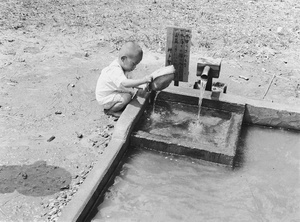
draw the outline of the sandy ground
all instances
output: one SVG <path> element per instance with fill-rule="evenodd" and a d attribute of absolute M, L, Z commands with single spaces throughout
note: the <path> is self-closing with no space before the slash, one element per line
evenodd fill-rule
<path fill-rule="evenodd" d="M 231 1 L 210 3 L 202 1 L 150 1 L 146 4 L 142 1 L 135 1 L 134 8 L 129 5 L 124 9 L 117 4 L 126 4 L 117 1 L 97 3 L 102 17 L 96 21 L 96 16 L 90 15 L 97 12 L 93 7 L 94 1 L 69 1 L 53 2 L 47 13 L 43 11 L 43 17 L 38 13 L 42 8 L 42 3 L 37 1 L 4 1 L 0 5 L 2 13 L 0 31 L 0 168 L 0 221 L 55 221 L 63 208 L 76 192 L 109 142 L 116 121 L 102 113 L 95 99 L 94 92 L 97 79 L 102 69 L 117 56 L 117 49 L 124 41 L 133 39 L 139 41 L 145 53 L 143 60 L 134 72 L 138 75 L 147 74 L 164 65 L 165 56 L 164 51 L 166 28 L 169 24 L 184 27 L 188 21 L 193 31 L 193 42 L 190 66 L 190 83 L 194 84 L 197 58 L 211 56 L 223 58 L 220 80 L 228 85 L 228 93 L 250 98 L 275 102 L 300 107 L 300 35 L 299 18 L 300 7 L 298 1 Z M 202 18 L 195 17 L 202 4 Z M 183 14 L 188 17 L 179 22 L 175 19 Z M 147 18 L 159 14 L 158 21 Z M 240 18 L 244 23 L 234 22 L 239 14 Z M 120 23 L 125 15 L 127 26 Z M 207 21 L 206 25 L 198 26 L 203 20 Z M 79 23 L 75 26 L 69 25 L 71 21 Z M 127 19 L 131 17 L 132 23 L 128 23 Z M 216 24 L 210 27 L 209 22 Z M 233 10 L 236 14 L 231 16 Z"/>

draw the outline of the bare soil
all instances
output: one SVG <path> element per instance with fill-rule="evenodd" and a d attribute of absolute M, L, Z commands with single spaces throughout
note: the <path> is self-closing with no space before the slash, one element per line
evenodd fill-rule
<path fill-rule="evenodd" d="M 299 107 L 300 103 L 300 5 L 298 0 L 226 0 L 168 0 L 99 1 L 91 0 L 23 0 L 3 0 L 0 4 L 0 160 L 0 221 L 56 221 L 65 205 L 70 201 L 108 144 L 116 121 L 103 114 L 96 102 L 94 92 L 96 82 L 101 70 L 115 58 L 120 47 L 125 41 L 134 40 L 140 43 L 145 53 L 143 60 L 134 72 L 140 75 L 149 73 L 164 65 L 165 55 L 166 27 L 171 26 L 192 28 L 192 51 L 190 65 L 190 80 L 192 84 L 195 79 L 197 57 L 208 57 L 223 58 L 220 80 L 228 85 L 228 93 L 261 100 L 272 101 L 281 104 L 288 104 Z"/>

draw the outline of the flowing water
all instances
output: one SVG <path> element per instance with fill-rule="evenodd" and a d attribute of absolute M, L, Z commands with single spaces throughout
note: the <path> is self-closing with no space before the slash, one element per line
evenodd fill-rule
<path fill-rule="evenodd" d="M 141 131 L 147 132 L 153 135 L 161 136 L 167 138 L 180 144 L 184 141 L 192 147 L 198 147 L 202 145 L 208 146 L 211 145 L 213 151 L 219 152 L 225 148 L 227 143 L 228 135 L 231 131 L 231 120 L 234 118 L 232 113 L 222 110 L 217 110 L 209 109 L 206 107 L 202 107 L 201 112 L 201 123 L 200 125 L 197 116 L 199 107 L 196 105 L 191 105 L 166 101 L 156 101 L 154 110 L 146 112 L 144 120 L 139 125 Z"/>
<path fill-rule="evenodd" d="M 214 221 L 227 221 L 231 222 L 252 221 L 268 221 L 272 222 L 293 221 L 300 221 L 300 133 L 276 129 L 262 128 L 254 126 L 243 127 L 236 166 L 234 171 L 220 166 L 214 166 L 202 161 L 186 157 L 176 156 L 138 148 L 130 150 L 124 160 L 125 162 L 115 179 L 113 184 L 106 193 L 103 201 L 98 207 L 98 212 L 92 221 Z"/>
<path fill-rule="evenodd" d="M 198 111 L 198 124 L 202 123 L 200 121 L 200 115 L 201 111 L 202 103 L 203 98 L 207 83 L 207 79 L 201 79 L 199 86 L 200 88 L 199 93 L 200 91 L 199 96 Z"/>
<path fill-rule="evenodd" d="M 158 94 L 159 96 L 160 91 L 157 91 L 153 101 L 152 117 L 154 119 L 159 119 L 160 115 L 160 114 L 157 113 L 155 108 L 156 106 L 156 101 Z"/>

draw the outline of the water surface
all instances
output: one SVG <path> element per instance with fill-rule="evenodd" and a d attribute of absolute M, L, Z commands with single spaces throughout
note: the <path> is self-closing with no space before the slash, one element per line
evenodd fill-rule
<path fill-rule="evenodd" d="M 208 163 L 190 158 L 171 155 L 143 149 L 132 149 L 126 156 L 125 163 L 106 194 L 103 201 L 98 207 L 98 212 L 92 221 L 221 221 L 281 221 L 300 221 L 300 170 L 299 166 L 300 154 L 300 133 L 289 131 L 252 127 L 245 127 L 242 131 L 239 153 L 235 170 L 230 170 L 221 166 L 212 165 Z"/>
<path fill-rule="evenodd" d="M 236 153 L 234 148 L 228 150 L 227 146 L 231 144 L 227 141 L 231 141 L 230 137 L 237 136 L 231 132 L 236 129 L 240 119 L 238 114 L 233 113 L 223 110 L 210 109 L 206 107 L 201 107 L 201 116 L 198 112 L 198 106 L 191 105 L 166 101 L 156 101 L 152 109 L 145 114 L 139 125 L 139 130 L 161 137 L 178 144 L 187 143 L 190 147 L 202 149 L 208 149 L 212 152 L 227 154 L 233 156 L 232 152 Z"/>

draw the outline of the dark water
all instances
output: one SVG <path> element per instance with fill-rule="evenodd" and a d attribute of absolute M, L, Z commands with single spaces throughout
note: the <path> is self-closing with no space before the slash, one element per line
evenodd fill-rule
<path fill-rule="evenodd" d="M 232 170 L 218 166 L 213 166 L 202 161 L 184 157 L 174 156 L 143 149 L 133 149 L 128 153 L 127 158 L 119 174 L 105 196 L 103 203 L 98 206 L 99 212 L 92 221 L 231 221 L 239 222 L 244 221 L 300 221 L 300 133 L 273 129 L 255 127 L 251 126 L 243 129 L 241 137 L 241 141 L 236 169 Z"/>

